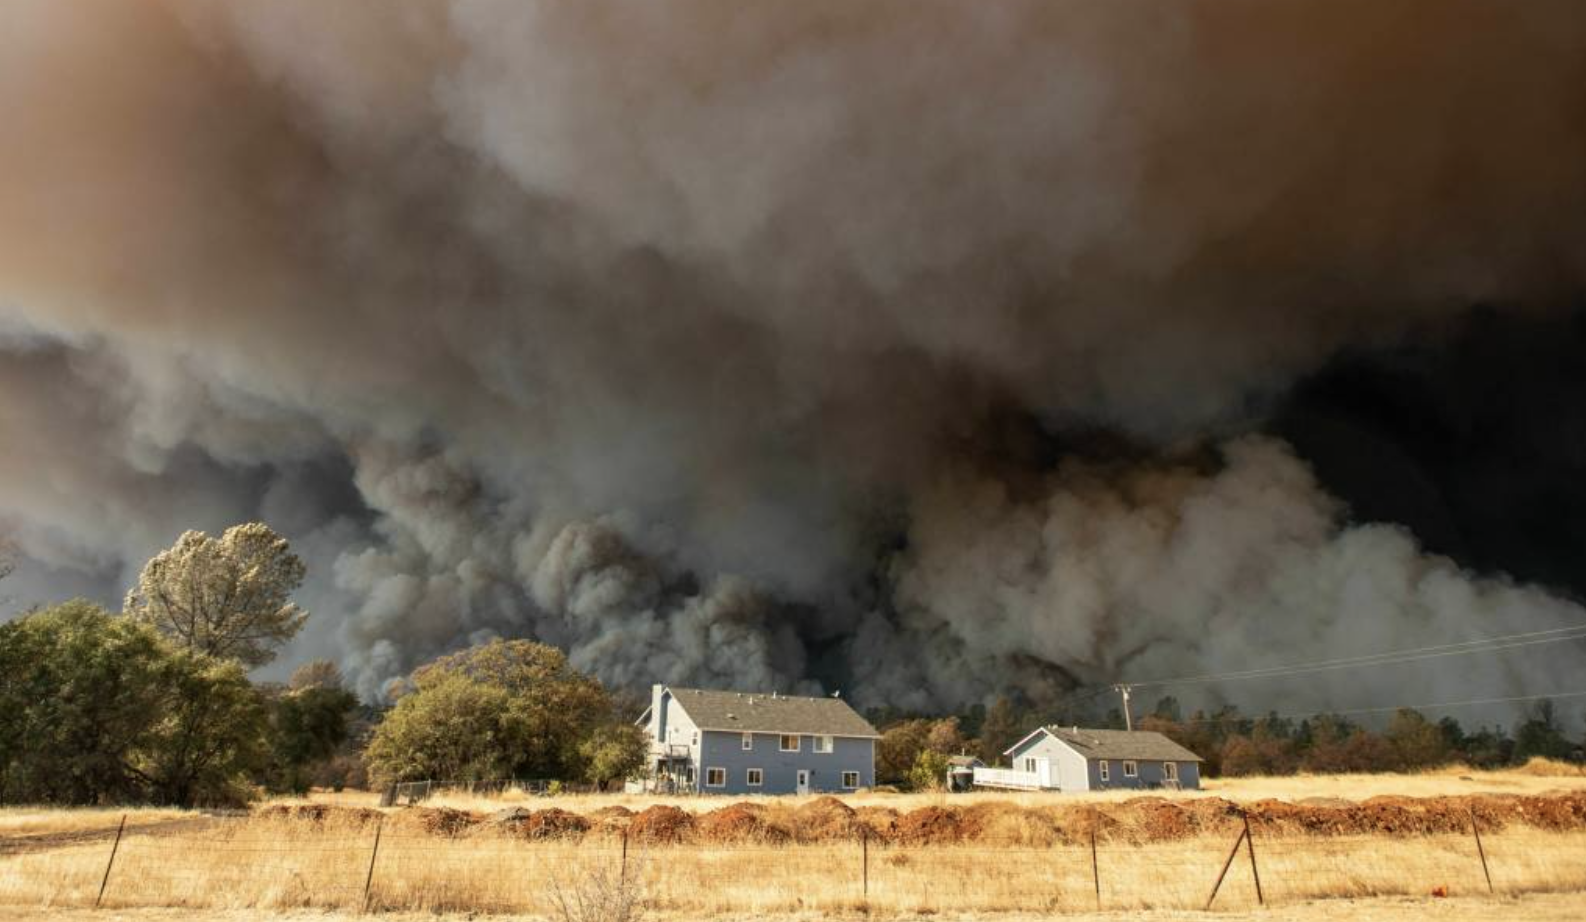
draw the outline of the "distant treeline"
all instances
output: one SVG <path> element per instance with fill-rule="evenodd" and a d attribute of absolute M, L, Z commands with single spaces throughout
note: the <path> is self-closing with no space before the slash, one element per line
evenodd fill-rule
<path fill-rule="evenodd" d="M 1356 772 L 1400 772 L 1454 763 L 1485 769 L 1521 764 L 1534 757 L 1582 762 L 1586 741 L 1570 737 L 1552 700 L 1537 700 L 1512 728 L 1485 725 L 1469 731 L 1451 716 L 1434 722 L 1413 708 L 1398 709 L 1378 728 L 1341 715 L 1322 713 L 1301 720 L 1277 715 L 1249 716 L 1230 705 L 1214 712 L 1196 711 L 1185 717 L 1178 701 L 1168 696 L 1135 722 L 1136 729 L 1160 731 L 1205 759 L 1204 773 L 1223 776 Z M 970 754 L 989 764 L 1003 763 L 1005 750 L 1029 732 L 1043 725 L 1080 725 L 1122 730 L 1126 722 L 1116 709 L 1100 721 L 1032 708 L 1017 708 L 1004 697 L 989 708 L 979 706 L 948 717 L 921 717 L 878 707 L 866 715 L 884 733 L 878 756 L 878 777 L 883 783 L 908 784 L 911 777 L 922 780 L 929 774 L 914 767 L 924 756 L 933 768 L 951 755 Z"/>

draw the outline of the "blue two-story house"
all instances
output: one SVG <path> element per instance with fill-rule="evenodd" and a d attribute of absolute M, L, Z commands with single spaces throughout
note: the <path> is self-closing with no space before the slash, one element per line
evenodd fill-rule
<path fill-rule="evenodd" d="M 651 704 L 636 723 L 646 729 L 651 745 L 646 777 L 633 786 L 641 790 L 734 794 L 794 794 L 851 792 L 874 785 L 876 730 L 848 704 L 836 697 L 820 698 L 655 686 Z"/>

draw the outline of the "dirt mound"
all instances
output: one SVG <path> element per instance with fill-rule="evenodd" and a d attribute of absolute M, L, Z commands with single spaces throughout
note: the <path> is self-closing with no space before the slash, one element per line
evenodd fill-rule
<path fill-rule="evenodd" d="M 891 841 L 896 837 L 899 814 L 897 810 L 888 807 L 870 806 L 863 806 L 855 809 L 855 818 L 873 839 L 884 841 Z"/>
<path fill-rule="evenodd" d="M 951 844 L 962 840 L 964 831 L 960 813 L 954 809 L 928 805 L 898 817 L 893 838 L 900 843 L 924 845 Z"/>
<path fill-rule="evenodd" d="M 704 814 L 696 818 L 695 823 L 698 836 L 705 841 L 729 843 L 781 843 L 790 839 L 787 831 L 767 822 L 764 808 L 754 804 L 739 803 Z"/>
<path fill-rule="evenodd" d="M 667 844 L 683 842 L 692 838 L 695 830 L 695 820 L 692 815 L 676 807 L 664 805 L 654 805 L 633 816 L 629 829 L 631 835 L 638 841 L 659 844 Z"/>
<path fill-rule="evenodd" d="M 620 804 L 596 809 L 585 816 L 591 822 L 590 831 L 596 833 L 609 836 L 621 835 L 630 827 L 634 813 Z"/>
<path fill-rule="evenodd" d="M 1120 822 L 1096 807 L 1086 807 L 1073 809 L 1056 809 L 1051 812 L 1057 840 L 1071 844 L 1088 843 L 1093 833 L 1099 841 L 1107 841 L 1119 835 Z"/>
<path fill-rule="evenodd" d="M 329 825 L 360 826 L 372 824 L 380 821 L 384 815 L 381 811 L 369 808 L 349 807 L 324 804 L 303 804 L 299 805 L 275 805 L 262 808 L 254 814 L 257 818 L 269 820 L 287 820 Z"/>
<path fill-rule="evenodd" d="M 977 803 L 962 812 L 962 831 L 965 839 L 993 845 L 1045 847 L 1066 839 L 1057 822 L 1054 811 L 1029 808 L 1005 802 Z"/>
<path fill-rule="evenodd" d="M 1523 823 L 1553 832 L 1586 828 L 1586 792 L 1576 792 L 1567 795 L 1541 797 L 1537 796 L 1513 798 L 1512 804 L 1514 812 Z"/>
<path fill-rule="evenodd" d="M 576 838 L 581 836 L 591 828 L 591 822 L 584 817 L 558 808 L 550 808 L 531 813 L 525 821 L 518 826 L 518 834 L 526 838 L 535 839 L 553 839 Z"/>
<path fill-rule="evenodd" d="M 465 811 L 447 808 L 428 808 L 415 806 L 398 810 L 388 818 L 387 823 L 395 830 L 437 836 L 453 837 L 467 833 L 484 821 L 482 817 Z"/>
<path fill-rule="evenodd" d="M 868 832 L 867 827 L 853 808 L 832 796 L 823 796 L 799 807 L 794 813 L 793 822 L 796 835 L 801 841 L 832 841 L 858 838 Z"/>
<path fill-rule="evenodd" d="M 1120 805 L 1120 832 L 1131 840 L 1148 841 L 1168 841 L 1190 837 L 1198 831 L 1198 825 L 1184 806 L 1158 797 L 1143 797 L 1127 800 Z"/>

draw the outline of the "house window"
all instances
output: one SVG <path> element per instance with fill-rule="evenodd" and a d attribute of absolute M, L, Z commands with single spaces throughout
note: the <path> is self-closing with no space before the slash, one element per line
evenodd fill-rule
<path fill-rule="evenodd" d="M 830 754 L 833 750 L 833 738 L 829 735 L 822 735 L 814 737 L 813 750 L 816 753 L 823 753 Z"/>
<path fill-rule="evenodd" d="M 692 733 L 692 745 L 699 745 L 699 733 L 697 730 Z"/>
<path fill-rule="evenodd" d="M 800 748 L 800 737 L 797 735 L 780 735 L 780 751 L 785 752 L 798 752 Z"/>
<path fill-rule="evenodd" d="M 742 733 L 741 742 L 741 749 L 744 751 L 751 751 L 753 748 L 753 734 L 748 732 Z"/>
<path fill-rule="evenodd" d="M 1123 761 L 1123 773 L 1126 778 L 1134 778 L 1138 777 L 1138 764 L 1134 761 Z"/>
<path fill-rule="evenodd" d="M 763 770 L 759 768 L 748 768 L 746 771 L 746 782 L 749 787 L 760 787 L 763 783 Z"/>
<path fill-rule="evenodd" d="M 1099 780 L 1104 783 L 1110 781 L 1110 763 L 1104 760 L 1099 762 Z"/>
<path fill-rule="evenodd" d="M 1024 759 L 1024 771 L 1028 773 L 1032 773 L 1036 772 L 1036 759 L 1033 757 L 1028 757 Z"/>
<path fill-rule="evenodd" d="M 1169 762 L 1165 762 L 1163 766 L 1165 779 L 1169 782 L 1178 782 L 1178 767 L 1176 762 Z"/>
<path fill-rule="evenodd" d="M 705 781 L 706 787 L 717 788 L 724 787 L 726 783 L 726 772 L 725 768 L 717 767 L 707 767 Z"/>
<path fill-rule="evenodd" d="M 859 788 L 860 778 L 860 773 L 856 771 L 844 771 L 841 775 L 843 789 L 852 790 Z"/>

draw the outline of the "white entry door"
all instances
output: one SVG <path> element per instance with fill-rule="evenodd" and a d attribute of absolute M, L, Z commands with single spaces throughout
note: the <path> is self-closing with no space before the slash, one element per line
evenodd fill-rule
<path fill-rule="evenodd" d="M 800 795 L 807 795 L 810 791 L 810 771 L 801 769 L 797 771 L 796 780 L 796 792 Z"/>
<path fill-rule="evenodd" d="M 1054 772 L 1054 766 L 1050 759 L 1042 758 L 1036 760 L 1036 771 L 1039 786 L 1043 789 L 1051 789 L 1058 787 Z"/>

